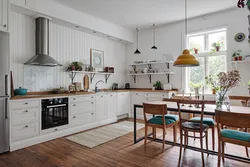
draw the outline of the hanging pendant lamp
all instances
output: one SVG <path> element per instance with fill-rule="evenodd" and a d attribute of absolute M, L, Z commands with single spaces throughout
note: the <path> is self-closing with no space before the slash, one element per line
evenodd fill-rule
<path fill-rule="evenodd" d="M 138 31 L 139 31 L 137 27 L 136 29 L 137 41 L 136 52 L 135 50 L 134 54 L 141 54 L 141 53 L 138 49 Z"/>
<path fill-rule="evenodd" d="M 195 56 L 192 55 L 188 49 L 184 49 L 186 50 L 183 50 L 182 54 L 177 58 L 173 65 L 177 67 L 189 67 L 198 66 L 200 65 Z M 187 0 L 185 0 L 185 40 L 187 36 Z"/>
<path fill-rule="evenodd" d="M 153 47 L 152 45 L 151 49 L 155 49 L 156 51 L 157 47 L 155 45 L 155 24 L 153 24 Z"/>

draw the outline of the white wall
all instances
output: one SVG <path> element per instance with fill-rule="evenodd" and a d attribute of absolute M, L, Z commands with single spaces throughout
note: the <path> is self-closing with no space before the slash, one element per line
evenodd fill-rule
<path fill-rule="evenodd" d="M 250 54 L 250 45 L 246 38 L 243 42 L 239 43 L 234 40 L 234 35 L 240 32 L 244 32 L 248 36 L 248 22 L 247 15 L 250 14 L 248 10 L 244 9 L 230 9 L 230 10 L 212 14 L 208 15 L 204 18 L 205 17 L 200 17 L 194 18 L 188 21 L 188 29 L 189 33 L 194 32 L 201 31 L 205 31 L 211 29 L 223 27 L 227 27 L 228 51 L 227 59 L 228 61 L 228 70 L 232 70 L 231 61 L 231 56 L 234 51 L 238 49 L 242 49 L 242 55 Z M 128 59 L 127 62 L 129 64 L 135 60 L 148 60 L 161 59 L 163 53 L 171 53 L 175 58 L 180 55 L 184 47 L 183 41 L 184 37 L 184 22 L 177 22 L 156 28 L 156 45 L 158 48 L 158 50 L 151 50 L 152 44 L 152 29 L 147 29 L 140 31 L 139 38 L 139 49 L 142 54 L 140 55 L 134 55 L 135 45 L 130 44 L 127 48 Z M 245 64 L 240 64 L 238 67 L 242 77 L 242 83 L 240 87 L 234 89 L 231 93 L 234 94 L 240 94 L 244 95 L 248 94 L 247 86 L 243 86 L 243 83 L 247 83 L 248 80 L 250 80 L 250 75 L 247 73 L 250 69 L 250 63 Z M 181 88 L 183 81 L 181 75 L 181 68 L 171 68 L 177 73 L 171 77 L 171 83 L 177 88 Z M 147 76 L 142 76 L 137 78 L 137 84 L 131 84 L 135 87 L 150 87 L 153 85 L 149 83 Z M 153 83 L 157 80 L 162 80 L 165 84 L 166 80 L 164 76 L 153 77 Z M 127 80 L 133 83 L 132 77 L 127 77 Z"/>
<path fill-rule="evenodd" d="M 63 67 L 55 67 L 57 68 L 46 67 L 24 66 L 24 63 L 35 54 L 35 21 L 32 17 L 17 13 L 12 12 L 10 20 L 11 24 L 10 30 L 11 38 L 11 62 L 10 67 L 14 75 L 14 87 L 24 87 L 29 89 L 29 91 L 37 91 L 59 87 L 61 86 L 66 87 L 71 83 L 69 76 L 65 71 L 70 62 L 74 61 L 89 62 L 90 56 L 90 50 L 91 48 L 105 51 L 104 52 L 104 66 L 114 66 L 115 68 L 116 75 L 112 75 L 108 81 L 108 84 L 99 84 L 100 88 L 107 88 L 111 86 L 113 82 L 119 82 L 119 84 L 124 84 L 125 80 L 125 76 L 124 76 L 126 65 L 125 61 L 126 51 L 126 46 L 125 44 L 99 37 L 52 23 L 50 23 L 50 35 L 49 33 L 50 41 L 50 55 L 62 64 L 63 64 Z M 82 82 L 83 75 L 77 75 L 75 81 Z M 93 83 L 100 79 L 104 80 L 104 76 L 96 76 Z"/>

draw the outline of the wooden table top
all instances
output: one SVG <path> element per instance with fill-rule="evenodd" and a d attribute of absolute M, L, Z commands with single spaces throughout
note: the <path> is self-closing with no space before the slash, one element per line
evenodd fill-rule
<path fill-rule="evenodd" d="M 177 103 L 175 102 L 157 101 L 154 101 L 150 102 L 146 102 L 144 103 L 151 104 L 166 104 L 169 111 L 178 111 Z M 245 113 L 250 114 L 250 107 L 236 106 L 231 106 L 230 109 L 231 111 L 229 112 Z M 195 113 L 199 114 L 201 112 L 201 108 L 189 107 L 189 105 L 185 104 L 185 106 L 181 106 L 181 110 L 184 112 L 191 113 Z M 206 104 L 204 110 L 204 114 L 209 115 L 215 115 L 215 111 L 216 107 L 215 105 L 210 105 Z"/>

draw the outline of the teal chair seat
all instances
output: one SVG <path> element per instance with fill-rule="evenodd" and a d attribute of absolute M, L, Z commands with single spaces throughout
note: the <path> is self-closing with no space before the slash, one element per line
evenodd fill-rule
<path fill-rule="evenodd" d="M 158 116 L 153 118 L 152 118 L 148 120 L 148 123 L 156 124 L 161 125 L 163 124 L 163 121 L 162 117 Z M 177 121 L 174 121 L 176 120 L 171 119 L 165 118 L 166 125 L 171 124 Z"/>
<path fill-rule="evenodd" d="M 165 119 L 171 119 L 175 121 L 178 121 L 179 120 L 179 116 L 178 115 L 168 114 L 166 116 L 165 114 Z M 155 116 L 158 118 L 162 118 L 162 116 Z"/>
<path fill-rule="evenodd" d="M 203 123 L 209 126 L 214 126 L 215 124 L 214 120 L 211 118 L 203 118 Z M 199 117 L 195 117 L 190 120 L 198 121 L 202 118 Z"/>
<path fill-rule="evenodd" d="M 234 139 L 243 141 L 250 142 L 250 133 L 238 131 L 236 130 L 225 129 L 221 130 L 221 135 L 224 137 Z"/>

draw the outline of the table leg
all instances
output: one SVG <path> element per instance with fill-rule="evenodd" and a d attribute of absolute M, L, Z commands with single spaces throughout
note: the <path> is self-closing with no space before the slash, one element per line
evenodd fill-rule
<path fill-rule="evenodd" d="M 134 144 L 138 142 L 136 140 L 137 136 L 136 131 L 137 130 L 136 123 L 136 106 L 134 106 Z"/>

